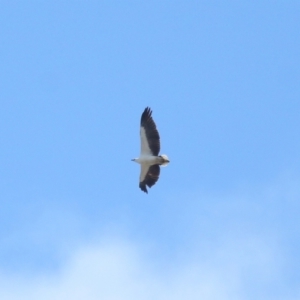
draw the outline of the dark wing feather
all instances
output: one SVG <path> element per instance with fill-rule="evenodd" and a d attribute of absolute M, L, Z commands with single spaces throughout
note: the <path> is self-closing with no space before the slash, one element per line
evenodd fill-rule
<path fill-rule="evenodd" d="M 154 156 L 158 156 L 160 149 L 160 137 L 154 121 L 153 121 L 151 108 L 147 107 L 144 111 L 141 117 L 141 127 L 143 127 L 145 131 L 146 137 L 148 141 L 149 147 L 151 151 Z"/>
<path fill-rule="evenodd" d="M 147 186 L 150 188 L 158 181 L 160 173 L 160 166 L 158 164 L 150 166 L 144 180 L 141 182 L 140 182 L 139 186 L 141 189 L 143 191 L 147 193 L 148 193 L 146 186 Z"/>

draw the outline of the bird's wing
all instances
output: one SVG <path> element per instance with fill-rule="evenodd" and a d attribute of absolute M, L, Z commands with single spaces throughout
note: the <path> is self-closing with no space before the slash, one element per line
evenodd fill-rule
<path fill-rule="evenodd" d="M 139 185 L 140 189 L 145 192 L 148 193 L 146 186 L 147 186 L 150 188 L 158 181 L 160 172 L 160 167 L 158 164 L 150 166 L 145 164 L 141 164 L 140 182 Z"/>
<path fill-rule="evenodd" d="M 141 155 L 151 155 L 156 156 L 159 154 L 160 148 L 160 137 L 154 121 L 153 121 L 151 109 L 147 107 L 144 111 L 141 117 L 140 137 L 141 139 Z"/>

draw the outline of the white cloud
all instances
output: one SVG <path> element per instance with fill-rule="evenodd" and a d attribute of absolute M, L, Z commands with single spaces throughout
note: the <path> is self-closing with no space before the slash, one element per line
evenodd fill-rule
<path fill-rule="evenodd" d="M 223 300 L 244 299 L 243 291 L 247 286 L 249 279 L 249 273 L 256 281 L 265 282 L 272 281 L 277 275 L 276 251 L 272 245 L 266 241 L 248 238 L 242 241 L 229 241 L 212 249 L 209 255 L 202 256 L 201 249 L 186 252 L 191 254 L 183 260 L 174 261 L 174 265 L 164 269 L 160 268 L 156 261 L 152 261 L 145 254 L 148 250 L 141 246 L 120 239 L 112 241 L 107 240 L 97 245 L 84 247 L 76 251 L 58 273 L 46 276 L 26 278 L 2 275 L 0 279 L 1 288 L 0 298 L 10 300 L 63 300 L 67 299 L 78 300 L 87 299 L 91 300 L 102 299 L 114 300 L 151 299 L 165 300 L 170 299 L 198 299 L 211 300 L 216 299 Z"/>
<path fill-rule="evenodd" d="M 207 300 L 294 299 L 300 299 L 300 289 L 287 279 L 288 269 L 293 261 L 293 257 L 288 257 L 285 251 L 287 244 L 283 245 L 281 237 L 286 236 L 289 229 L 288 218 L 295 218 L 293 213 L 299 206 L 299 181 L 290 184 L 277 184 L 260 192 L 248 193 L 241 192 L 212 201 L 202 201 L 206 205 L 196 209 L 195 201 L 187 207 L 185 211 L 173 212 L 168 222 L 175 225 L 175 232 L 186 218 L 193 219 L 180 234 L 186 233 L 194 241 L 185 243 L 176 249 L 176 254 L 164 261 L 164 257 L 154 257 L 152 253 L 160 253 L 160 238 L 156 241 L 145 240 L 143 245 L 138 238 L 125 238 L 123 233 L 117 238 L 109 231 L 101 237 L 101 242 L 93 242 L 87 245 L 86 241 L 80 246 L 76 243 L 69 247 L 67 256 L 60 268 L 53 273 L 25 274 L 0 271 L 0 300 L 81 300 L 85 299 L 94 300 L 136 300 L 180 300 L 184 299 L 195 300 Z M 278 223 L 283 216 L 285 218 L 284 225 L 278 227 Z M 162 209 L 167 211 L 164 219 L 170 212 L 170 207 Z M 50 229 L 51 236 L 55 230 Z M 57 241 L 61 242 L 62 236 Z M 191 234 L 191 226 L 194 226 Z"/>

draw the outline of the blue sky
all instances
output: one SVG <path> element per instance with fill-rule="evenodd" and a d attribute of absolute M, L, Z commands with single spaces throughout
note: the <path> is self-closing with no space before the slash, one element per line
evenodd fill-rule
<path fill-rule="evenodd" d="M 12 300 L 65 299 L 200 299 L 209 300 L 242 299 L 300 299 L 300 237 L 299 205 L 300 197 L 300 44 L 299 1 L 293 1 L 147 1 L 3 1 L 0 5 L 0 102 L 0 187 L 1 191 L 0 230 L 0 298 Z M 160 179 L 147 195 L 138 189 L 139 166 L 129 160 L 139 155 L 139 127 L 140 115 L 146 106 L 151 106 L 161 136 L 162 152 L 170 156 L 171 164 L 162 170 Z"/>

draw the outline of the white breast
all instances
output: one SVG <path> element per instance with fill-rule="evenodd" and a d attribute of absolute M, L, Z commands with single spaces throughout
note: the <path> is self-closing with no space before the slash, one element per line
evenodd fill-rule
<path fill-rule="evenodd" d="M 140 164 L 144 164 L 149 165 L 156 164 L 157 162 L 157 157 L 150 155 L 141 155 L 137 160 L 136 158 L 136 162 L 138 162 Z"/>

